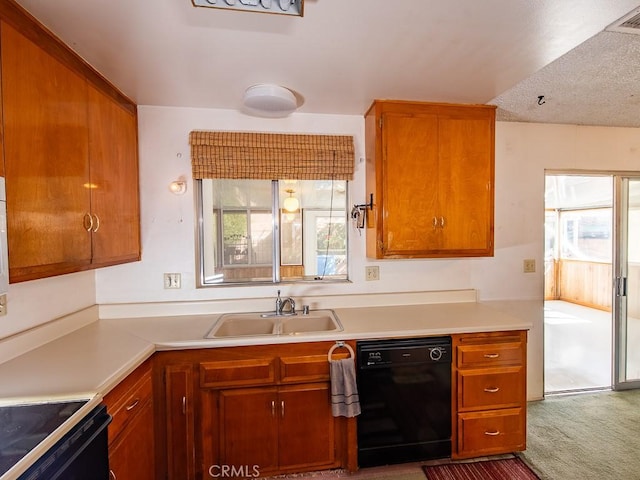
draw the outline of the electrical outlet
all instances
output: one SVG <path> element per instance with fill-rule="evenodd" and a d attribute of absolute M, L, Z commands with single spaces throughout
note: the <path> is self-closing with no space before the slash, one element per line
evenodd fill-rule
<path fill-rule="evenodd" d="M 7 294 L 0 295 L 0 316 L 3 316 L 7 314 L 7 296 Z"/>
<path fill-rule="evenodd" d="M 536 259 L 527 259 L 523 260 L 523 272 L 526 273 L 533 273 L 536 271 L 535 260 Z"/>
<path fill-rule="evenodd" d="M 365 267 L 365 279 L 368 281 L 372 281 L 379 280 L 379 267 L 377 266 L 369 266 Z"/>
<path fill-rule="evenodd" d="M 164 289 L 181 289 L 181 273 L 164 273 Z"/>

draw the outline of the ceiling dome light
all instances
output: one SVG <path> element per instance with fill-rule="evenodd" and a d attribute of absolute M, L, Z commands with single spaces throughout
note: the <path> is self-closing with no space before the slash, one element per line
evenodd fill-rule
<path fill-rule="evenodd" d="M 296 110 L 298 106 L 296 97 L 291 90 L 278 85 L 264 84 L 257 84 L 246 89 L 243 99 L 243 103 L 248 113 L 258 116 L 275 118 L 287 116 Z"/>

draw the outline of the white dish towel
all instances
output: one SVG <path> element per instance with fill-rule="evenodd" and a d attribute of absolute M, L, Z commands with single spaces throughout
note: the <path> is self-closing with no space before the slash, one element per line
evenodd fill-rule
<path fill-rule="evenodd" d="M 330 360 L 331 397 L 332 409 L 332 413 L 334 417 L 344 416 L 345 417 L 353 417 L 359 415 L 361 411 L 357 387 L 356 378 L 355 363 L 353 358 L 346 358 L 338 360 Z"/>

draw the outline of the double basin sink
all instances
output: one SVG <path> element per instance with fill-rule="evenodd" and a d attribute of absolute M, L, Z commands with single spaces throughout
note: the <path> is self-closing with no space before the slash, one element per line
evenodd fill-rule
<path fill-rule="evenodd" d="M 335 332 L 342 331 L 343 327 L 333 310 L 325 309 L 323 310 L 312 310 L 307 313 L 287 314 L 277 315 L 273 313 L 231 313 L 221 315 L 205 338 L 219 338 L 266 335 L 298 335 L 328 332 Z"/>

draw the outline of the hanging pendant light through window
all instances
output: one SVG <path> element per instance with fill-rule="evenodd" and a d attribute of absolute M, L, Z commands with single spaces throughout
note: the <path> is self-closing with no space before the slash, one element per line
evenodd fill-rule
<path fill-rule="evenodd" d="M 299 208 L 299 200 L 292 195 L 296 192 L 292 189 L 287 189 L 286 192 L 290 195 L 283 200 L 283 206 L 284 210 L 291 213 L 296 212 Z"/>

